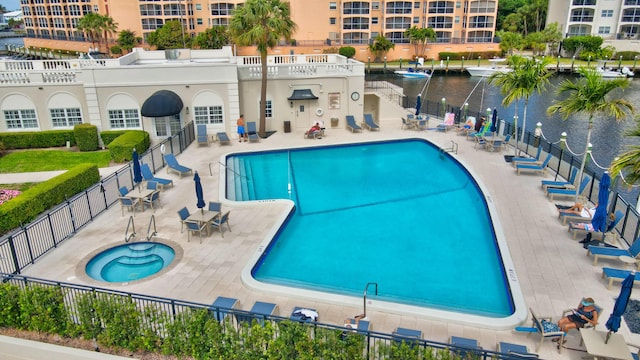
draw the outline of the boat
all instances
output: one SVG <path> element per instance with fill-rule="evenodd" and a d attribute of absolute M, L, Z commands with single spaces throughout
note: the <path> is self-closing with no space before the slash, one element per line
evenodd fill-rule
<path fill-rule="evenodd" d="M 495 73 L 500 72 L 508 72 L 512 70 L 507 67 L 498 67 L 498 63 L 506 61 L 506 59 L 498 58 L 489 60 L 490 64 L 489 66 L 477 66 L 465 67 L 465 69 L 471 76 L 488 77 Z"/>
<path fill-rule="evenodd" d="M 394 73 L 403 77 L 408 78 L 414 78 L 418 79 L 429 78 L 431 77 L 431 74 L 425 70 L 415 70 L 411 68 L 407 69 L 409 70 L 398 70 L 394 71 Z"/>
<path fill-rule="evenodd" d="M 633 77 L 634 73 L 629 68 L 625 66 L 619 71 L 612 68 L 606 66 L 607 61 L 601 61 L 596 67 L 596 71 L 604 78 L 620 78 Z"/>

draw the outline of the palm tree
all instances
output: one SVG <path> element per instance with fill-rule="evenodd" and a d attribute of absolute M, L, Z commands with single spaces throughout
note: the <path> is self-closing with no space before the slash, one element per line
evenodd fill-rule
<path fill-rule="evenodd" d="M 101 15 L 97 13 L 89 13 L 80 18 L 77 24 L 77 29 L 85 34 L 89 38 L 92 43 L 92 46 L 95 46 L 96 39 L 99 42 L 102 30 L 101 27 Z"/>
<path fill-rule="evenodd" d="M 375 57 L 374 61 L 379 62 L 382 55 L 387 53 L 387 52 L 395 47 L 395 44 L 382 35 L 378 35 L 374 40 L 368 47 L 369 51 L 373 53 Z"/>
<path fill-rule="evenodd" d="M 105 15 L 101 17 L 101 25 L 100 27 L 104 35 L 105 41 L 105 51 L 108 55 L 110 51 L 109 48 L 109 36 L 114 34 L 117 32 L 118 24 L 109 16 Z"/>
<path fill-rule="evenodd" d="M 523 119 L 521 139 L 524 139 L 526 128 L 528 101 L 534 93 L 540 93 L 545 90 L 549 83 L 549 79 L 552 74 L 547 67 L 551 62 L 550 58 L 535 59 L 518 55 L 510 56 L 509 63 L 512 71 L 504 72 L 496 72 L 489 77 L 489 83 L 495 83 L 501 87 L 501 92 L 504 97 L 502 103 L 504 107 L 508 106 L 512 103 L 520 99 L 524 99 Z M 514 152 L 515 156 L 519 150 L 518 144 L 517 127 L 517 123 L 514 124 L 516 135 L 516 146 Z"/>
<path fill-rule="evenodd" d="M 623 153 L 612 162 L 609 171 L 613 178 L 623 173 L 625 174 L 624 182 L 630 186 L 639 182 L 640 182 L 640 146 L 632 146 L 630 149 Z M 640 117 L 636 117 L 636 128 L 625 135 L 637 137 L 640 136 Z"/>
<path fill-rule="evenodd" d="M 410 42 L 414 45 L 415 51 L 415 56 L 420 56 L 424 54 L 428 40 L 434 41 L 437 36 L 436 32 L 431 28 L 419 28 L 416 26 L 414 26 L 405 30 L 405 34 L 409 37 Z"/>
<path fill-rule="evenodd" d="M 229 24 L 229 29 L 234 40 L 239 46 L 256 46 L 261 58 L 261 78 L 260 113 L 259 132 L 260 136 L 266 136 L 266 101 L 267 79 L 267 50 L 275 47 L 282 38 L 289 40 L 297 27 L 290 16 L 290 8 L 288 3 L 277 0 L 247 0 L 243 5 L 236 8 Z"/>
<path fill-rule="evenodd" d="M 594 118 L 596 114 L 613 117 L 614 121 L 621 122 L 629 115 L 634 113 L 633 105 L 624 99 L 620 98 L 611 98 L 610 93 L 614 90 L 619 89 L 623 89 L 629 86 L 629 82 L 626 78 L 604 79 L 595 69 L 587 68 L 580 68 L 578 71 L 581 77 L 575 81 L 566 80 L 560 84 L 557 90 L 557 95 L 569 95 L 562 100 L 556 100 L 547 110 L 548 115 L 559 113 L 565 121 L 570 116 L 577 113 L 585 113 L 589 115 L 587 137 L 585 144 L 585 150 L 577 179 L 581 179 L 587 159 Z M 579 194 L 576 192 L 576 202 Z"/>

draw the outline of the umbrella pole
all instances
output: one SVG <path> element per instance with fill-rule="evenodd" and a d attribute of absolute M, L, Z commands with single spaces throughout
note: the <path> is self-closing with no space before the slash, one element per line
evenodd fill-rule
<path fill-rule="evenodd" d="M 604 343 L 607 344 L 611 336 L 612 332 L 613 331 L 608 331 L 606 336 L 605 341 Z"/>

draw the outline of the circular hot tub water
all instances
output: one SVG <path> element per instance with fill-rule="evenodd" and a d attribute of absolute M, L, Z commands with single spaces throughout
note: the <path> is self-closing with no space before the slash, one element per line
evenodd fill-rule
<path fill-rule="evenodd" d="M 90 277 L 96 280 L 108 282 L 127 282 L 142 279 L 152 275 L 167 267 L 173 260 L 175 256 L 175 252 L 173 248 L 167 245 L 156 242 L 137 242 L 135 243 L 125 244 L 113 247 L 103 251 L 94 256 L 87 264 L 85 270 Z"/>

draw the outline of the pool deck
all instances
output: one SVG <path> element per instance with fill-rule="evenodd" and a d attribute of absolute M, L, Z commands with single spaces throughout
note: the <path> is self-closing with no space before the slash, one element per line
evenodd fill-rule
<path fill-rule="evenodd" d="M 108 285 L 89 279 L 85 274 L 81 265 L 100 249 L 123 243 L 128 214 L 121 216 L 120 205 L 115 205 L 53 251 L 25 270 L 24 275 L 210 304 L 219 296 L 239 298 L 241 309 L 249 309 L 256 300 L 278 303 L 280 316 L 288 316 L 296 305 L 318 309 L 321 322 L 342 325 L 344 320 L 362 312 L 362 299 L 358 300 L 359 306 L 342 305 L 274 295 L 252 290 L 243 285 L 241 274 L 249 259 L 257 253 L 260 245 L 290 208 L 287 204 L 276 202 L 233 203 L 220 199 L 217 162 L 221 155 L 231 152 L 409 138 L 424 138 L 448 148 L 452 140 L 459 144 L 458 157 L 468 165 L 484 184 L 496 206 L 527 307 L 531 307 L 541 316 L 552 316 L 555 322 L 564 309 L 576 307 L 581 297 L 593 297 L 603 309 L 597 329 L 603 331 L 619 290 L 619 284 L 608 290 L 605 281 L 601 278 L 602 266 L 623 267 L 619 261 L 600 260 L 598 266 L 591 265 L 593 260 L 560 222 L 554 204 L 545 197 L 540 187 L 540 179 L 552 177 L 529 174 L 516 175 L 513 166 L 505 161 L 503 155 L 513 153 L 512 147 L 500 153 L 474 149 L 473 143 L 452 132 L 402 130 L 400 117 L 405 113 L 399 107 L 397 120 L 381 120 L 381 132 L 352 133 L 344 128 L 328 128 L 323 139 L 304 139 L 300 130 L 289 133 L 279 131 L 258 143 L 232 141 L 232 146 L 220 146 L 217 142 L 203 148 L 194 142 L 185 152 L 177 157 L 179 162 L 198 171 L 201 177 L 206 201 L 223 201 L 223 210 L 231 210 L 230 221 L 232 232 L 226 232 L 223 239 L 218 232 L 204 237 L 201 244 L 197 236 L 187 243 L 187 233 L 181 233 L 177 210 L 186 205 L 192 213 L 197 210 L 192 176 L 181 177 L 161 171 L 158 176 L 174 179 L 175 186 L 161 193 L 162 208 L 155 212 L 158 237 L 178 244 L 182 253 L 168 270 L 156 276 L 127 284 Z M 474 337 L 484 349 L 495 350 L 497 342 L 504 341 L 528 346 L 530 353 L 535 351 L 540 336 L 510 330 L 498 331 L 412 316 L 400 315 L 367 309 L 373 330 L 390 333 L 397 327 L 422 330 L 425 339 L 448 343 L 450 336 Z M 579 359 L 587 355 L 584 351 L 565 349 L 559 354 L 554 343 L 546 339 L 538 353 L 544 359 Z M 147 210 L 134 216 L 138 233 L 144 233 L 153 211 Z M 628 343 L 640 344 L 640 335 L 631 334 L 624 321 L 620 331 Z M 580 349 L 578 331 L 571 331 L 565 346 Z M 459 218 L 451 220 L 450 226 L 464 226 L 466 214 L 462 208 Z M 570 200 L 554 202 L 572 204 Z M 632 294 L 632 298 L 640 299 L 640 295 Z M 209 163 L 214 173 L 209 173 Z"/>

